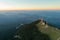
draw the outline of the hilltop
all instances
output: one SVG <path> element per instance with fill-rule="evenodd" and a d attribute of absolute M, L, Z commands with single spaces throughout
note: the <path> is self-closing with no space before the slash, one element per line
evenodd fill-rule
<path fill-rule="evenodd" d="M 60 29 L 56 28 L 55 27 L 48 24 L 45 20 L 41 19 L 36 21 L 35 21 L 29 24 L 25 24 L 21 25 L 20 29 L 19 27 L 15 34 L 13 38 L 11 39 L 14 40 L 60 40 Z"/>

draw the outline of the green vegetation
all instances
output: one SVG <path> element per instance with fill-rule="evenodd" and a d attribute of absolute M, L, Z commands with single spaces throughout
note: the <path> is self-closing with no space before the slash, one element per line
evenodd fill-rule
<path fill-rule="evenodd" d="M 33 22 L 29 24 L 25 24 L 20 27 L 17 31 L 12 39 L 13 40 L 60 40 L 60 30 L 50 25 L 44 21 L 39 20 L 34 22 Z"/>
<path fill-rule="evenodd" d="M 48 27 L 46 28 L 45 26 L 47 25 L 42 25 L 39 23 L 38 22 L 37 26 L 39 30 L 43 33 L 48 34 L 50 36 L 51 40 L 60 40 L 60 29 L 54 27 L 47 24 Z"/>

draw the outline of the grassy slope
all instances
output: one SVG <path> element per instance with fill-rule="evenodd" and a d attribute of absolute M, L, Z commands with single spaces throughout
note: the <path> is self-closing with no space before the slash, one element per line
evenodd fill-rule
<path fill-rule="evenodd" d="M 60 39 L 60 29 L 58 29 L 48 24 L 47 23 L 48 27 L 46 28 L 45 26 L 47 25 L 41 25 L 40 20 L 36 21 L 31 23 L 32 24 L 20 26 L 22 27 L 20 28 L 19 29 L 16 33 L 17 34 L 20 36 L 24 36 L 22 35 L 26 33 L 30 36 L 25 35 L 25 37 L 29 38 L 27 37 L 30 37 L 31 33 L 36 33 L 35 32 L 35 26 L 39 29 L 37 30 L 41 32 L 39 33 L 38 31 L 38 34 L 43 33 L 44 34 L 48 34 L 49 35 L 51 40 L 55 40 L 59 39 L 60 40 L 59 37 Z M 41 36 L 37 35 L 39 38 L 41 38 L 43 38 Z M 36 39 L 33 40 L 37 40 L 38 38 Z M 35 34 L 31 34 L 33 35 Z M 33 38 L 34 37 L 35 37 L 34 35 Z M 26 29 L 27 29 L 27 30 L 26 31 Z M 32 36 L 31 36 L 31 37 L 32 37 Z M 25 38 L 25 39 L 26 39 L 26 38 Z M 40 39 L 39 39 L 39 40 L 40 40 Z"/>
<path fill-rule="evenodd" d="M 45 28 L 46 25 L 42 26 L 39 22 L 37 25 L 37 26 L 40 31 L 41 29 L 41 32 L 48 34 L 50 36 L 51 40 L 56 40 L 60 38 L 60 30 L 49 25 L 47 26 L 49 27 Z"/>

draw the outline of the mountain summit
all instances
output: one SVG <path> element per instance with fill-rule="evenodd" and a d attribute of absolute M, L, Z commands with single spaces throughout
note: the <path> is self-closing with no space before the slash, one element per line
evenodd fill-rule
<path fill-rule="evenodd" d="M 24 24 L 20 26 L 20 29 L 19 27 L 12 39 L 13 40 L 60 40 L 60 29 L 56 28 L 55 27 L 48 24 L 45 20 L 41 19 L 36 21 L 35 21 L 29 24 Z"/>

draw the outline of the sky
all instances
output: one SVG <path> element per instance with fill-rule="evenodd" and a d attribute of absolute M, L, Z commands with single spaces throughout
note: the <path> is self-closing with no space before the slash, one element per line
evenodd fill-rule
<path fill-rule="evenodd" d="M 60 0 L 0 0 L 0 10 L 60 10 Z"/>

